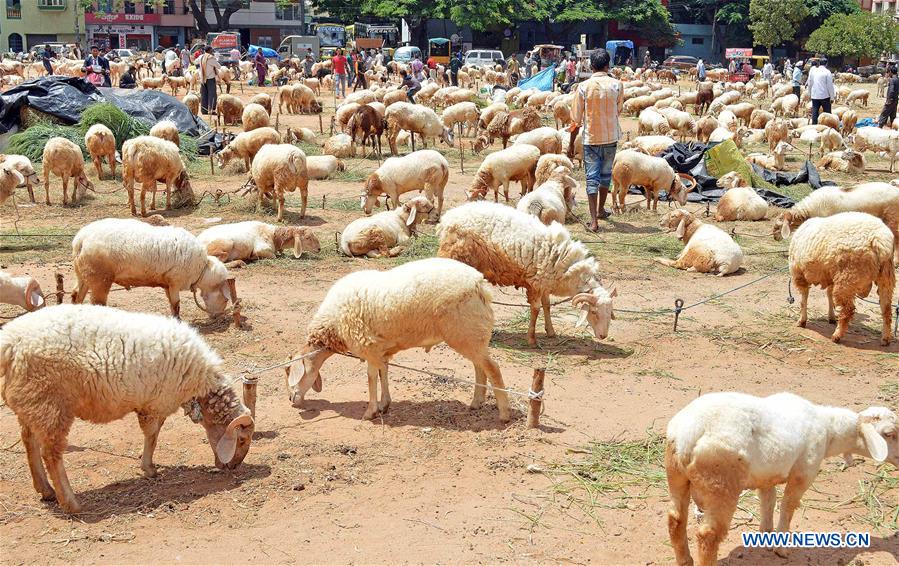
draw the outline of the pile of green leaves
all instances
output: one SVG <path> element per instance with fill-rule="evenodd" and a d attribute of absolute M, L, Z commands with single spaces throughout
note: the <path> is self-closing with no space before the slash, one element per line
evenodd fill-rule
<path fill-rule="evenodd" d="M 79 146 L 85 159 L 87 159 L 88 155 L 81 130 L 76 127 L 59 125 L 49 122 L 41 122 L 29 128 L 10 137 L 10 141 L 7 152 L 13 154 L 24 155 L 34 162 L 41 162 L 44 147 L 52 137 L 62 137 L 71 141 Z"/>
<path fill-rule="evenodd" d="M 91 126 L 98 124 L 102 124 L 109 128 L 115 136 L 117 149 L 121 149 L 123 143 L 129 139 L 149 133 L 150 127 L 140 121 L 133 118 L 111 103 L 98 103 L 87 107 L 82 114 L 81 119 L 77 126 L 84 135 Z"/>

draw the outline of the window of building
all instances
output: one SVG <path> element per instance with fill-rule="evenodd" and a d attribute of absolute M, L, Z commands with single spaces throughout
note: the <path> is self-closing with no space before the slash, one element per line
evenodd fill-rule
<path fill-rule="evenodd" d="M 258 36 L 258 45 L 261 47 L 272 48 L 273 45 L 272 36 Z"/>
<path fill-rule="evenodd" d="M 163 14 L 170 15 L 174 15 L 175 11 L 174 0 L 165 0 L 163 8 Z"/>
<path fill-rule="evenodd" d="M 21 4 L 20 0 L 6 0 L 6 15 L 7 19 L 21 19 Z M 21 36 L 20 39 L 21 42 Z"/>
<path fill-rule="evenodd" d="M 703 45 L 704 43 L 704 38 L 700 37 L 695 37 L 691 38 L 691 44 L 694 45 Z"/>
<path fill-rule="evenodd" d="M 135 14 L 136 12 L 135 2 L 126 0 L 124 3 L 124 13 L 129 14 Z"/>
<path fill-rule="evenodd" d="M 38 0 L 38 9 L 45 9 L 64 10 L 66 7 L 67 0 Z"/>
<path fill-rule="evenodd" d="M 18 53 L 23 51 L 23 39 L 21 35 L 17 33 L 11 33 L 8 39 L 9 47 L 9 51 Z"/>
<path fill-rule="evenodd" d="M 301 16 L 300 6 L 297 4 L 285 7 L 276 7 L 275 18 L 279 20 L 299 20 Z"/>

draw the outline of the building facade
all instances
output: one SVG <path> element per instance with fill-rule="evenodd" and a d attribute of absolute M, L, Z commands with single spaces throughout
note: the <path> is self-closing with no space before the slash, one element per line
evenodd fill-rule
<path fill-rule="evenodd" d="M 0 10 L 0 46 L 4 51 L 19 52 L 28 50 L 36 45 L 47 43 L 58 43 L 73 44 L 83 41 L 83 33 L 85 29 L 84 12 L 80 9 L 78 0 L 0 0 L 3 4 Z"/>
<path fill-rule="evenodd" d="M 300 19 L 300 8 L 298 4 L 287 8 L 278 8 L 273 0 L 244 0 L 244 7 L 233 14 L 230 19 L 230 30 L 240 31 L 241 43 L 245 48 L 250 44 L 264 47 L 277 48 L 284 37 L 303 34 L 304 24 Z M 207 5 L 206 16 L 209 22 L 215 22 L 215 17 L 211 8 Z M 311 19 L 308 9 L 305 23 L 309 23 Z"/>
<path fill-rule="evenodd" d="M 153 4 L 139 0 L 119 2 L 112 0 L 99 0 L 85 15 L 85 24 L 89 43 L 108 48 L 126 48 L 138 50 L 151 50 L 157 47 L 171 47 L 189 44 L 195 33 L 195 23 L 186 0 L 166 0 Z"/>
<path fill-rule="evenodd" d="M 899 0 L 860 0 L 860 5 L 863 10 L 872 12 L 878 14 L 893 14 L 894 17 L 899 17 Z"/>

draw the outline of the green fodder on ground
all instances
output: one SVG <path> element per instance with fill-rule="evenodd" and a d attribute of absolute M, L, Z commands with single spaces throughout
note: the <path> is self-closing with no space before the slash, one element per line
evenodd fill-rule
<path fill-rule="evenodd" d="M 27 157 L 33 162 L 41 162 L 44 148 L 50 139 L 56 137 L 61 137 L 73 142 L 80 148 L 84 159 L 88 158 L 83 135 L 77 127 L 64 126 L 47 122 L 42 122 L 31 127 L 10 137 L 10 141 L 7 152 L 11 154 L 19 154 Z"/>

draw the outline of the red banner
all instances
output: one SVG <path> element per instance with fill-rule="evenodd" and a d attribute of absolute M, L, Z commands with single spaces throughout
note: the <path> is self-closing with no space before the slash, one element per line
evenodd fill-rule
<path fill-rule="evenodd" d="M 222 33 L 214 37 L 211 42 L 211 46 L 215 49 L 235 48 L 238 44 L 238 36 L 234 34 L 230 34 Z"/>
<path fill-rule="evenodd" d="M 752 57 L 753 53 L 751 48 L 727 48 L 725 51 L 725 59 L 742 58 L 748 58 Z"/>
<path fill-rule="evenodd" d="M 136 14 L 114 13 L 85 13 L 85 23 L 95 25 L 119 24 L 136 25 L 156 25 L 160 23 L 160 14 Z"/>

